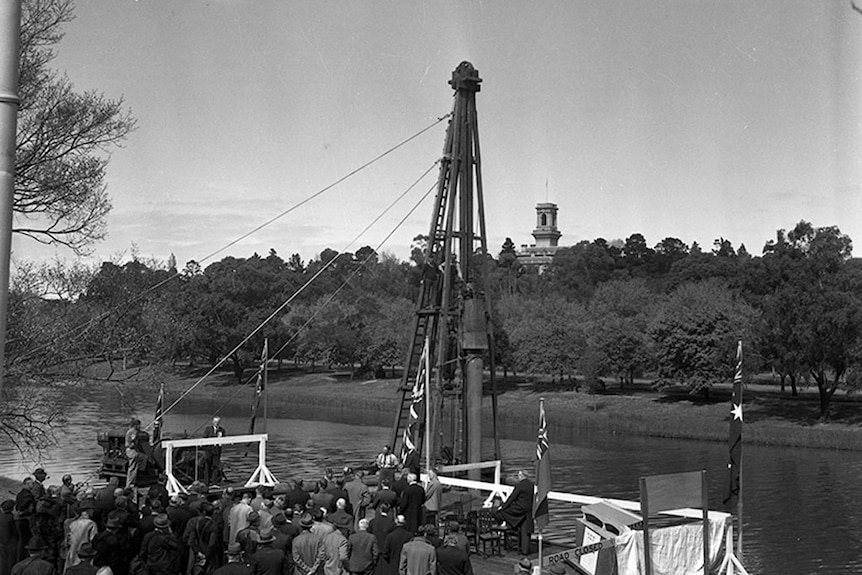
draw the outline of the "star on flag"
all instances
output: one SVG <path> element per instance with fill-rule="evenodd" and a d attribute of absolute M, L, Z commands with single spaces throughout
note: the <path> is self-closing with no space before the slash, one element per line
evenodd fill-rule
<path fill-rule="evenodd" d="M 742 404 L 733 404 L 733 409 L 732 407 L 731 414 L 733 415 L 733 419 L 736 420 L 743 421 L 743 417 Z"/>

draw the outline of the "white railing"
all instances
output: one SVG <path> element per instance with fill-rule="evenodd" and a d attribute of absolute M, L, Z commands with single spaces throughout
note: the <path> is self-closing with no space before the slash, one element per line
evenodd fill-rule
<path fill-rule="evenodd" d="M 167 489 L 170 495 L 188 491 L 173 475 L 173 448 L 198 447 L 237 444 L 258 443 L 258 455 L 259 459 L 258 466 L 245 484 L 246 487 L 255 487 L 259 485 L 273 486 L 278 482 L 266 465 L 266 443 L 268 438 L 267 434 L 246 435 L 204 438 L 198 438 L 162 441 L 161 444 L 166 451 L 165 455 L 167 482 Z M 194 464 L 197 465 L 197 457 Z"/>

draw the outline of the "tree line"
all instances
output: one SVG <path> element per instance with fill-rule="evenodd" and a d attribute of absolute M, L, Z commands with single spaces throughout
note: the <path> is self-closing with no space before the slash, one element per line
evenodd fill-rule
<path fill-rule="evenodd" d="M 721 237 L 708 250 L 669 236 L 652 246 L 637 232 L 622 241 L 591 240 L 558 249 L 551 263 L 541 269 L 522 265 L 511 240 L 480 265 L 491 301 L 497 363 L 504 372 L 543 374 L 560 381 L 579 380 L 597 388 L 610 378 L 625 388 L 638 377 L 650 377 L 659 385 L 680 385 L 707 392 L 713 383 L 731 378 L 737 339 L 745 342 L 747 371 L 770 370 L 795 394 L 801 381 L 814 381 L 820 394 L 820 417 L 828 418 L 830 400 L 839 387 L 855 388 L 860 380 L 862 349 L 862 263 L 851 257 L 852 241 L 835 227 L 817 227 L 803 221 L 766 242 L 759 257 Z M 97 362 L 111 366 L 180 362 L 213 364 L 225 356 L 239 381 L 258 360 L 264 337 L 277 359 L 349 367 L 352 371 L 384 376 L 401 363 L 421 274 L 423 237 L 417 237 L 409 262 L 365 247 L 352 254 L 326 250 L 306 264 L 297 253 L 284 260 L 276 250 L 246 258 L 228 257 L 205 267 L 190 261 L 180 270 L 173 256 L 166 262 L 142 259 L 133 253 L 130 261 L 107 262 L 96 268 L 61 261 L 40 265 L 19 261 L 11 292 L 7 340 L 7 372 L 11 380 L 38 381 L 72 377 Z M 104 180 L 109 150 L 133 132 L 136 122 L 121 100 L 107 98 L 95 91 L 75 92 L 69 79 L 50 68 L 64 25 L 74 17 L 71 0 L 24 0 L 21 27 L 20 108 L 16 150 L 15 233 L 84 254 L 104 235 L 110 206 Z M 300 289 L 300 293 L 246 342 L 245 337 Z"/>
<path fill-rule="evenodd" d="M 851 258 L 852 240 L 834 227 L 816 227 L 802 220 L 791 231 L 779 230 L 758 258 L 720 238 L 709 252 L 670 237 L 649 248 L 643 236 L 635 233 L 623 242 L 585 241 L 560 249 L 543 269 L 521 264 L 510 240 L 480 265 L 493 307 L 492 317 L 497 365 L 505 373 L 542 374 L 562 383 L 577 381 L 600 389 L 609 379 L 625 390 L 638 376 L 707 393 L 712 384 L 732 378 L 737 340 L 745 342 L 747 372 L 770 370 L 795 394 L 801 381 L 814 381 L 820 394 L 820 417 L 828 418 L 830 400 L 840 386 L 858 386 L 862 360 L 862 262 Z M 353 254 L 327 249 L 306 264 L 297 253 L 284 260 L 274 248 L 266 256 L 226 257 L 203 268 L 192 260 L 179 271 L 173 257 L 164 263 L 133 257 L 126 263 L 106 262 L 97 268 L 59 262 L 19 267 L 12 289 L 7 350 L 9 374 L 23 378 L 79 374 L 98 361 L 118 368 L 153 363 L 215 364 L 224 357 L 240 383 L 249 367 L 256 367 L 266 337 L 272 359 L 346 368 L 356 375 L 384 377 L 400 366 L 409 338 L 421 273 L 423 237 L 419 236 L 409 262 L 365 246 Z M 281 307 L 274 317 L 243 344 L 244 338 Z"/>

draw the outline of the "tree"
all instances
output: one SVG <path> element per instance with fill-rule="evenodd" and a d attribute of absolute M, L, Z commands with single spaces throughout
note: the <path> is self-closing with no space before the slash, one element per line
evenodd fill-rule
<path fill-rule="evenodd" d="M 650 343 L 647 330 L 656 298 L 647 288 L 644 280 L 612 281 L 599 286 L 588 307 L 587 350 L 582 370 L 587 378 L 614 374 L 619 379 L 622 390 L 627 383 L 632 384 L 635 376 L 644 370 L 650 363 Z"/>
<path fill-rule="evenodd" d="M 506 298 L 499 303 L 504 325 L 513 347 L 515 362 L 522 371 L 533 373 L 550 375 L 555 379 L 559 375 L 561 382 L 564 376 L 574 376 L 585 347 L 585 337 L 583 328 L 585 313 L 580 304 L 568 302 L 557 294 L 542 298 L 530 299 L 516 296 Z"/>
<path fill-rule="evenodd" d="M 62 38 L 62 26 L 73 18 L 71 0 L 24 0 L 22 7 L 20 83 L 20 104 L 16 144 L 14 212 L 17 216 L 13 231 L 43 243 L 67 246 L 78 254 L 86 253 L 93 242 L 102 239 L 106 232 L 106 218 L 111 208 L 104 181 L 110 148 L 119 145 L 135 127 L 135 121 L 121 99 L 111 100 L 95 91 L 75 92 L 69 79 L 47 68 L 55 55 L 54 48 Z"/>
<path fill-rule="evenodd" d="M 755 310 L 735 296 L 720 280 L 702 282 L 682 285 L 673 292 L 659 310 L 656 320 L 650 328 L 650 334 L 655 344 L 659 378 L 661 384 L 680 384 L 688 386 L 693 392 L 702 390 L 707 393 L 713 383 L 728 379 L 733 373 L 737 340 L 751 340 L 752 323 L 756 317 Z"/>
<path fill-rule="evenodd" d="M 546 274 L 549 282 L 558 292 L 569 298 L 587 302 L 598 284 L 611 278 L 615 267 L 615 261 L 612 255 L 602 244 L 596 242 L 582 241 L 575 245 L 557 250 Z"/>

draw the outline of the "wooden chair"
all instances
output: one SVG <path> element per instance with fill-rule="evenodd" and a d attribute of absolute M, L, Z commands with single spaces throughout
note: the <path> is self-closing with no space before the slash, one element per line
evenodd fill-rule
<path fill-rule="evenodd" d="M 701 508 L 703 520 L 703 550 L 704 572 L 708 572 L 709 556 L 708 493 L 706 482 L 706 470 L 690 472 L 642 477 L 640 479 L 640 497 L 641 513 L 643 520 L 643 529 L 645 568 L 646 575 L 652 575 L 653 569 L 651 557 L 649 527 L 649 515 L 664 511 L 683 508 Z"/>
<path fill-rule="evenodd" d="M 478 511 L 473 510 L 469 511 L 462 526 L 463 531 L 469 542 L 478 554 L 479 548 L 479 544 L 477 535 Z"/>
<path fill-rule="evenodd" d="M 494 528 L 498 527 L 498 523 L 493 511 L 486 509 L 478 510 L 476 524 L 477 552 L 479 552 L 479 545 L 481 545 L 481 554 L 486 558 L 495 553 L 502 557 L 502 551 L 501 544 L 502 538 L 499 530 Z M 487 551 L 490 547 L 490 553 Z"/>

